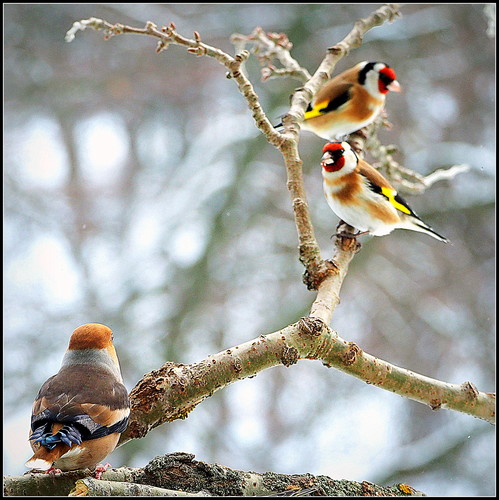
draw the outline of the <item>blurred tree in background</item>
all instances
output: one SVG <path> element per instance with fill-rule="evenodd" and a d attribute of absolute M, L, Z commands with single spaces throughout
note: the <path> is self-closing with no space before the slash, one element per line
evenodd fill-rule
<path fill-rule="evenodd" d="M 214 59 L 191 57 L 178 46 L 156 55 L 154 41 L 145 37 L 115 37 L 104 43 L 101 33 L 87 32 L 68 45 L 63 37 L 74 21 L 93 16 L 142 27 L 148 19 L 160 25 L 174 22 L 181 33 L 199 31 L 204 41 L 231 53 L 230 34 L 248 34 L 256 27 L 287 34 L 293 44 L 292 56 L 313 73 L 329 47 L 346 36 L 356 19 L 367 16 L 380 4 L 4 4 L 4 9 L 4 195 L 4 344 L 5 474 L 20 474 L 30 453 L 27 437 L 31 404 L 41 383 L 58 370 L 71 332 L 82 323 L 99 322 L 112 327 L 126 385 L 130 390 L 143 374 L 169 361 L 188 363 L 287 325 L 306 313 L 315 295 L 302 284 L 295 229 L 281 156 L 260 136 L 240 94 Z M 380 132 L 381 141 L 398 145 L 397 161 L 422 174 L 455 164 L 468 163 L 472 170 L 408 200 L 422 218 L 453 242 L 447 246 L 423 235 L 399 230 L 384 238 L 368 238 L 350 266 L 332 328 L 373 355 L 428 376 L 455 383 L 471 380 L 481 391 L 494 391 L 495 265 L 495 79 L 494 4 L 405 4 L 402 19 L 367 32 L 363 45 L 338 63 L 335 74 L 363 60 L 381 60 L 394 67 L 405 94 L 388 96 L 387 109 L 393 129 Z M 167 424 L 113 452 L 112 465 L 141 466 L 156 455 L 180 450 L 196 454 L 197 459 L 245 470 L 324 474 L 333 477 L 384 483 L 405 482 L 431 495 L 494 495 L 495 429 L 485 422 L 444 410 L 436 413 L 422 405 L 375 388 L 317 363 L 302 361 L 291 368 L 277 367 L 215 393 L 184 420 Z M 325 202 L 319 165 L 323 140 L 304 131 L 300 143 L 307 193 L 317 235 L 326 259 L 332 252 L 330 238 L 338 221 Z M 261 83 L 259 63 L 252 57 L 246 67 L 270 120 L 285 112 L 296 81 L 281 79 Z"/>

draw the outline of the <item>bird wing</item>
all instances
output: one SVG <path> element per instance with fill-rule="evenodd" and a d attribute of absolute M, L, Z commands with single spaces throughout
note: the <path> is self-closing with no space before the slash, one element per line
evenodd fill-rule
<path fill-rule="evenodd" d="M 384 176 L 371 166 L 362 160 L 359 160 L 359 172 L 367 181 L 368 187 L 374 192 L 383 196 L 391 203 L 394 208 L 403 213 L 420 219 L 408 205 L 406 201 L 402 198 Z"/>
<path fill-rule="evenodd" d="M 31 428 L 33 432 L 41 426 L 45 426 L 49 422 L 59 422 L 65 424 L 77 424 L 85 439 L 93 439 L 115 432 L 121 432 L 126 428 L 129 412 L 129 401 L 127 391 L 124 385 L 113 377 L 103 368 L 96 366 L 78 365 L 60 369 L 59 373 L 48 379 L 41 388 L 33 405 L 31 424 Z"/>
<path fill-rule="evenodd" d="M 366 184 L 371 191 L 383 196 L 395 209 L 410 217 L 405 218 L 406 226 L 399 226 L 427 233 L 439 240 L 448 244 L 449 240 L 435 231 L 427 224 L 409 207 L 407 203 L 397 192 L 385 178 L 374 168 L 362 160 L 359 160 L 358 166 L 358 170 L 361 175 L 366 180 Z"/>
<path fill-rule="evenodd" d="M 349 82 L 338 82 L 333 79 L 319 91 L 314 100 L 314 104 L 309 104 L 304 117 L 305 120 L 316 117 L 337 109 L 351 99 L 352 94 L 353 84 Z"/>

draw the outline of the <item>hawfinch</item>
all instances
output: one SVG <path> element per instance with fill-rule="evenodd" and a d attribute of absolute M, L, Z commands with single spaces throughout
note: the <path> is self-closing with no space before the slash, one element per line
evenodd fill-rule
<path fill-rule="evenodd" d="M 320 89 L 306 110 L 301 128 L 314 133 L 320 137 L 331 141 L 339 140 L 350 134 L 359 130 L 373 122 L 383 109 L 386 95 L 389 91 L 400 92 L 401 87 L 397 80 L 395 71 L 385 63 L 363 61 L 333 78 Z M 280 122 L 276 127 L 283 126 Z"/>
<path fill-rule="evenodd" d="M 128 393 L 123 383 L 118 359 L 112 341 L 113 337 L 111 329 L 101 324 L 86 324 L 76 329 L 72 335 L 59 372 L 47 380 L 42 386 L 33 405 L 29 440 L 35 454 L 25 463 L 26 467 L 50 472 L 56 470 L 67 471 L 94 467 L 115 449 L 121 432 L 126 429 L 130 411 Z"/>
<path fill-rule="evenodd" d="M 347 142 L 333 142 L 325 145 L 323 149 L 323 155 L 321 163 L 325 196 L 330 207 L 340 219 L 360 231 L 356 235 L 368 233 L 375 236 L 381 236 L 386 235 L 398 228 L 411 230 L 425 233 L 445 243 L 449 241 L 423 222 L 382 175 L 364 160 L 360 159 Z"/>

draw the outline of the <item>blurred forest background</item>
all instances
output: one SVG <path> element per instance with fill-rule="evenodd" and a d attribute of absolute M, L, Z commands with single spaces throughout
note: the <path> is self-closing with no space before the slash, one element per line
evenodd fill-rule
<path fill-rule="evenodd" d="M 237 88 L 214 59 L 194 57 L 176 45 L 157 55 L 153 38 L 129 35 L 103 40 L 102 34 L 87 29 L 68 45 L 63 38 L 74 21 L 94 17 L 141 27 L 149 20 L 161 26 L 174 22 L 180 34 L 190 37 L 196 29 L 205 42 L 232 53 L 231 33 L 249 34 L 255 27 L 286 33 L 294 45 L 291 54 L 313 74 L 329 47 L 346 36 L 356 19 L 368 16 L 379 4 L 4 4 L 4 474 L 22 474 L 30 451 L 27 439 L 31 404 L 41 384 L 58 370 L 71 332 L 82 323 L 99 322 L 112 327 L 126 385 L 130 390 L 144 374 L 169 360 L 186 364 L 282 327 L 307 314 L 315 295 L 304 287 L 284 166 L 280 154 L 261 137 Z M 400 19 L 367 32 L 363 45 L 338 63 L 335 74 L 363 60 L 383 61 L 394 67 L 405 93 L 388 95 L 387 110 L 393 129 L 380 131 L 381 142 L 400 146 L 395 160 L 423 175 L 456 164 L 470 164 L 471 170 L 407 200 L 421 217 L 453 242 L 447 246 L 423 234 L 399 230 L 384 238 L 367 238 L 351 265 L 332 324 L 343 338 L 392 363 L 449 383 L 473 382 L 481 391 L 495 391 L 495 20 L 495 4 L 405 4 Z M 183 420 L 167 424 L 113 452 L 111 465 L 143 466 L 155 456 L 176 451 L 194 453 L 197 459 L 244 470 L 323 474 L 336 478 L 391 484 L 402 481 L 434 496 L 495 495 L 495 427 L 463 414 L 430 408 L 371 386 L 317 362 L 303 361 L 289 368 L 277 367 L 217 392 Z M 316 233 L 325 258 L 332 257 L 332 234 L 338 221 L 324 200 L 319 163 L 325 141 L 305 131 L 299 140 L 308 199 Z M 254 56 L 245 67 L 271 121 L 288 110 L 289 94 L 301 83 L 288 79 L 260 82 L 260 67 Z"/>

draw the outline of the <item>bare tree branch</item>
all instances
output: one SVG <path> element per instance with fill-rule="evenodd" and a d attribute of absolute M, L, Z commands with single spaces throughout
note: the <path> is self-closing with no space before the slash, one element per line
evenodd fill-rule
<path fill-rule="evenodd" d="M 156 487 L 145 484 L 141 484 L 126 482 L 103 480 L 99 480 L 91 477 L 87 477 L 76 481 L 75 486 L 67 496 L 119 496 L 117 497 L 129 496 L 140 497 L 138 496 L 173 497 L 211 497 L 210 493 L 202 492 L 195 493 Z"/>
<path fill-rule="evenodd" d="M 421 496 L 422 493 L 405 484 L 399 484 L 389 487 L 380 486 L 364 481 L 335 480 L 326 476 L 314 476 L 310 474 L 277 474 L 272 472 L 262 473 L 240 471 L 217 464 L 212 465 L 194 459 L 194 455 L 185 453 L 174 453 L 154 458 L 143 468 L 121 468 L 109 470 L 103 473 L 101 481 L 88 476 L 90 470 L 62 473 L 52 477 L 46 474 L 31 474 L 25 476 L 5 478 L 3 493 L 7 496 L 40 496 L 52 491 L 51 495 L 67 495 L 72 496 L 164 496 L 262 496 L 300 496 L 301 492 L 314 493 L 318 496 Z"/>
<path fill-rule="evenodd" d="M 106 39 L 112 36 L 126 33 L 147 35 L 159 38 L 157 52 L 161 52 L 173 44 L 184 46 L 189 52 L 199 56 L 213 57 L 228 69 L 228 77 L 234 79 L 241 93 L 246 100 L 251 111 L 256 125 L 265 136 L 268 142 L 276 147 L 283 155 L 288 177 L 287 185 L 290 192 L 298 235 L 300 259 L 306 268 L 308 275 L 313 278 L 308 281 L 309 289 L 312 282 L 315 288 L 336 267 L 321 258 L 321 253 L 314 233 L 303 183 L 302 164 L 298 151 L 299 126 L 308 103 L 333 71 L 337 62 L 353 48 L 360 46 L 364 34 L 370 29 L 387 21 L 392 21 L 399 15 L 398 6 L 394 4 L 388 4 L 379 8 L 367 18 L 358 20 L 350 33 L 339 43 L 328 49 L 328 53 L 313 77 L 293 96 L 290 111 L 283 119 L 285 130 L 283 134 L 278 133 L 267 118 L 251 83 L 241 70 L 241 66 L 250 55 L 246 49 L 233 57 L 219 49 L 202 42 L 199 33 L 195 32 L 192 40 L 177 33 L 173 23 L 160 29 L 152 22 L 147 22 L 145 28 L 136 28 L 119 24 L 112 24 L 104 20 L 93 18 L 76 22 L 66 35 L 66 41 L 72 41 L 77 31 L 90 27 L 96 30 L 104 30 Z M 274 46 L 273 52 L 292 71 L 298 71 L 298 64 L 289 55 L 285 57 L 284 52 L 289 51 L 290 43 L 282 43 L 283 37 L 279 35 L 271 35 L 268 41 L 260 30 L 251 37 L 264 44 L 267 52 Z"/>
<path fill-rule="evenodd" d="M 129 426 L 120 438 L 120 445 L 132 439 L 144 437 L 150 430 L 164 423 L 186 417 L 198 404 L 218 390 L 236 381 L 255 376 L 259 372 L 274 366 L 283 365 L 288 367 L 303 359 L 316 359 L 328 367 L 333 367 L 371 384 L 412 400 L 426 404 L 434 410 L 442 408 L 462 412 L 495 424 L 495 395 L 478 391 L 472 383 L 466 382 L 460 385 L 442 382 L 394 365 L 366 353 L 358 346 L 341 338 L 318 318 L 308 317 L 279 331 L 259 337 L 210 356 L 201 362 L 188 365 L 167 362 L 160 368 L 145 375 L 130 393 L 131 411 Z"/>
<path fill-rule="evenodd" d="M 377 132 L 380 127 L 387 125 L 385 117 L 381 115 L 371 124 L 366 129 L 366 140 L 365 149 L 367 149 L 376 161 L 373 166 L 383 171 L 397 186 L 400 191 L 411 194 L 421 194 L 428 188 L 435 183 L 441 180 L 449 180 L 460 174 L 469 171 L 470 167 L 467 165 L 456 165 L 446 169 L 439 169 L 432 173 L 426 176 L 422 175 L 399 164 L 392 156 L 399 150 L 396 146 L 392 145 L 383 146 L 377 136 Z"/>
<path fill-rule="evenodd" d="M 291 56 L 290 52 L 292 44 L 284 33 L 265 33 L 261 27 L 257 27 L 250 35 L 234 34 L 231 37 L 232 43 L 240 50 L 245 48 L 246 44 L 251 43 L 254 47 L 252 51 L 259 60 L 263 67 L 262 72 L 262 81 L 278 77 L 289 77 L 297 79 L 303 83 L 307 82 L 311 77 L 310 73 L 304 68 Z M 283 68 L 276 68 L 271 62 L 275 58 L 282 64 Z"/>

